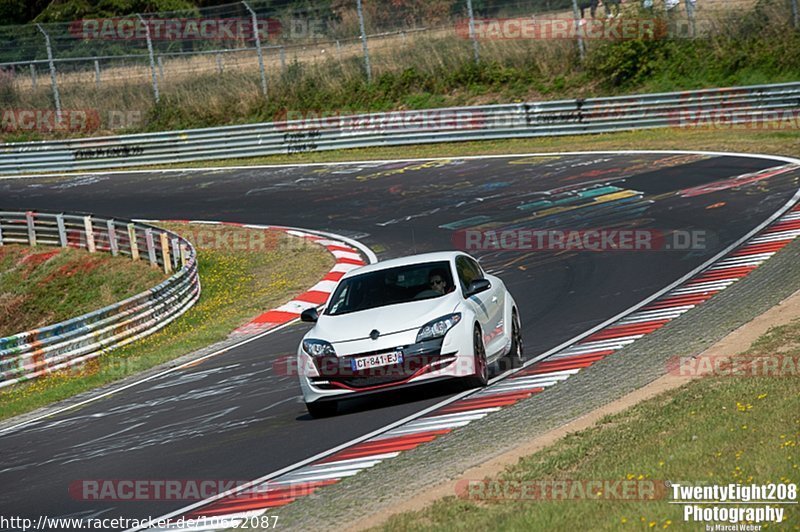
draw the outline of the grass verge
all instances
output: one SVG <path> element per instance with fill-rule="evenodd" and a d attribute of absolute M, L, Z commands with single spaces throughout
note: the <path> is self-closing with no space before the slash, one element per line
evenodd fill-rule
<path fill-rule="evenodd" d="M 615 481 L 626 480 L 681 481 L 687 485 L 797 483 L 800 478 L 798 448 L 800 433 L 800 380 L 796 372 L 790 377 L 714 377 L 695 380 L 620 413 L 605 417 L 594 427 L 568 436 L 551 446 L 524 458 L 492 480 L 512 481 L 585 480 Z M 704 524 L 683 522 L 682 505 L 669 504 L 670 494 L 666 491 L 663 497 L 648 501 L 616 500 L 610 494 L 594 493 L 581 500 L 471 500 L 454 496 L 441 499 L 421 511 L 404 513 L 391 517 L 381 530 L 581 530 L 589 523 L 592 530 L 649 529 L 699 529 Z M 756 341 L 741 357 L 750 358 L 780 355 L 797 358 L 800 354 L 800 318 L 788 324 L 771 329 Z M 784 505 L 784 522 L 777 528 L 798 529 L 800 513 L 795 505 Z"/>
<path fill-rule="evenodd" d="M 323 248 L 277 231 L 266 231 L 226 226 L 205 226 L 172 223 L 160 225 L 177 232 L 198 243 L 198 263 L 202 289 L 201 299 L 193 307 L 167 327 L 148 337 L 116 350 L 83 365 L 0 391 L 0 419 L 8 418 L 110 383 L 153 367 L 224 339 L 230 332 L 256 315 L 280 305 L 314 284 L 333 266 L 334 258 Z"/>
<path fill-rule="evenodd" d="M 166 277 L 162 271 L 148 267 L 145 262 L 134 262 L 124 257 L 116 257 L 103 253 L 91 254 L 84 250 L 68 248 L 32 247 L 17 245 L 0 246 L 0 338 L 62 321 L 95 310 L 139 293 L 157 284 Z"/>

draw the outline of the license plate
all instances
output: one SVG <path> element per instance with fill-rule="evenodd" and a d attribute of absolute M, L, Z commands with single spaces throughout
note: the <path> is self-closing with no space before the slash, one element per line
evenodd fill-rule
<path fill-rule="evenodd" d="M 353 371 L 357 371 L 367 369 L 402 363 L 402 352 L 398 351 L 385 353 L 351 359 L 351 366 Z"/>

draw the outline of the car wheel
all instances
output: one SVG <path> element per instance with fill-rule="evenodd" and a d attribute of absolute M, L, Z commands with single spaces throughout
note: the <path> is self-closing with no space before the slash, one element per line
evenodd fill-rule
<path fill-rule="evenodd" d="M 336 414 L 338 406 L 336 401 L 316 401 L 318 402 L 306 403 L 306 407 L 310 415 L 315 418 L 329 417 Z"/>
<path fill-rule="evenodd" d="M 506 356 L 507 363 L 507 369 L 514 369 L 522 366 L 524 362 L 524 344 L 521 332 L 521 328 L 518 315 L 515 308 L 512 312 L 512 323 L 511 346 L 509 352 Z"/>
<path fill-rule="evenodd" d="M 480 329 L 476 326 L 474 330 L 473 340 L 475 363 L 475 373 L 469 379 L 470 387 L 484 387 L 488 384 L 489 376 L 489 371 L 485 349 Z"/>

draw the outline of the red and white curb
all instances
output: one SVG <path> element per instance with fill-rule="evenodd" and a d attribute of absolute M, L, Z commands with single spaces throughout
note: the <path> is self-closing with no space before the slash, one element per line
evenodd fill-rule
<path fill-rule="evenodd" d="M 320 488 L 337 482 L 460 427 L 541 392 L 665 325 L 740 280 L 800 235 L 800 206 L 796 205 L 729 254 L 640 308 L 540 361 L 529 364 L 477 393 L 472 393 L 416 418 L 264 481 L 254 483 L 245 489 L 233 492 L 202 502 L 170 515 L 172 522 L 184 517 L 181 527 L 196 530 L 215 530 L 230 527 L 311 494 Z M 162 529 L 175 530 L 177 524 Z"/>

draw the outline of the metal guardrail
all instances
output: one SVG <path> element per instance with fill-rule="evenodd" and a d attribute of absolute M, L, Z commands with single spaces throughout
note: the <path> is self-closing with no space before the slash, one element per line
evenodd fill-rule
<path fill-rule="evenodd" d="M 800 83 L 791 83 L 626 96 L 381 113 L 324 118 L 311 117 L 306 120 L 292 120 L 224 127 L 47 142 L 12 143 L 0 146 L 0 175 L 101 169 L 330 150 L 335 149 L 475 140 L 598 133 L 649 128 L 715 126 L 717 121 L 739 124 L 755 121 L 781 120 L 782 114 L 800 108 Z"/>
<path fill-rule="evenodd" d="M 179 316 L 196 302 L 201 292 L 195 251 L 191 243 L 174 233 L 142 223 L 80 215 L 33 212 L 14 212 L 0 211 L 0 246 L 11 244 L 38 245 L 84 248 L 91 252 L 104 251 L 115 255 L 128 255 L 134 260 L 144 260 L 172 275 L 166 280 L 147 291 L 103 308 L 63 322 L 0 339 L 0 388 L 87 361 L 111 350 L 153 333 Z"/>

